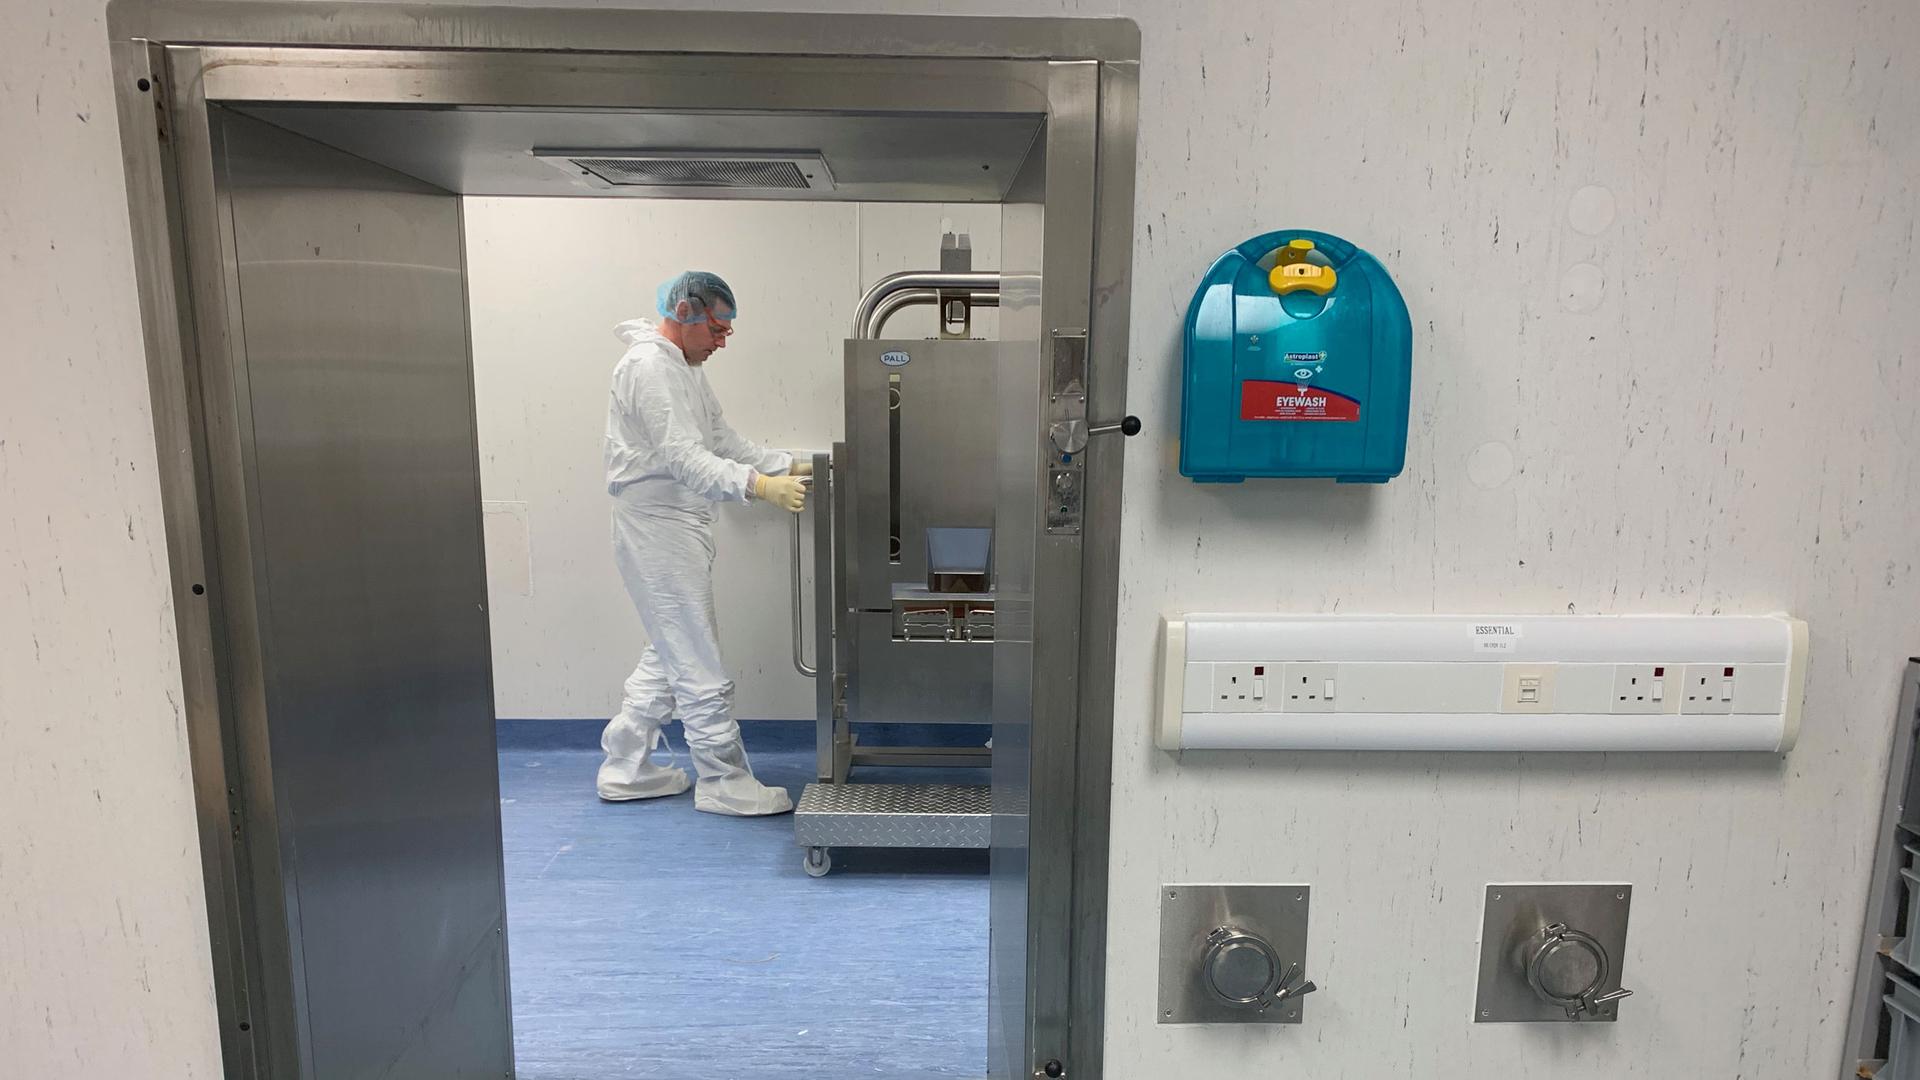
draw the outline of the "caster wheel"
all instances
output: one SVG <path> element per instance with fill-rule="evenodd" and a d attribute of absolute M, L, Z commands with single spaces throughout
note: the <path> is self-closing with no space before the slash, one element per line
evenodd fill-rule
<path fill-rule="evenodd" d="M 803 866 L 805 871 L 809 876 L 817 878 L 824 877 L 831 871 L 832 861 L 829 849 L 822 847 L 811 847 L 806 850 L 803 860 Z"/>

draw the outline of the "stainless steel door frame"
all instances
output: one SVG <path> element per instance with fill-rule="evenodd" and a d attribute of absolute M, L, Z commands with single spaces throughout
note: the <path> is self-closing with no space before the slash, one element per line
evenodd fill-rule
<path fill-rule="evenodd" d="M 1125 384 L 1138 34 L 1127 21 L 731 13 L 695 24 L 684 13 L 385 7 L 317 10 L 306 4 L 113 2 L 109 14 L 186 697 L 226 1059 L 231 1076 L 268 1075 L 274 1063 L 257 1059 L 247 1004 L 247 888 L 275 878 L 271 867 L 251 867 L 231 831 L 234 819 L 271 820 L 243 778 L 262 763 L 249 759 L 235 719 L 259 701 L 257 639 L 229 633 L 229 607 L 252 607 L 230 524 L 216 507 L 236 506 L 234 414 L 209 407 L 202 383 L 229 350 L 227 314 L 188 271 L 208 266 L 218 218 L 192 193 L 212 190 L 204 108 L 209 100 L 354 101 L 399 105 L 518 104 L 572 107 L 713 106 L 715 92 L 736 107 L 795 107 L 852 108 L 859 93 L 877 91 L 888 110 L 1047 112 L 1050 168 L 1083 173 L 1082 226 L 1065 229 L 1068 205 L 1047 226 L 1047 322 L 1088 328 L 1091 405 L 1097 415 L 1119 411 Z M 1028 982 L 1025 1062 L 1038 1072 L 1051 1060 L 1079 1076 L 1098 1076 L 1103 1000 L 1106 846 L 1120 459 L 1118 441 L 1088 451 L 1085 544 L 1040 541 L 1033 613 L 1034 664 L 1073 678 L 1051 678 L 1033 705 L 1033 763 L 1048 780 L 1022 829 L 1051 845 L 1044 878 L 1028 880 Z M 164 50 L 198 73 L 169 80 L 160 59 Z M 560 56 L 510 50 L 578 50 Z"/>
<path fill-rule="evenodd" d="M 250 868 L 232 830 L 241 811 L 239 750 L 224 692 L 225 649 L 215 605 L 221 594 L 211 572 L 217 524 L 212 507 L 207 425 L 201 393 L 201 350 L 188 264 L 187 216 L 180 200 L 181 159 L 199 160 L 183 152 L 173 122 L 164 46 L 116 37 L 111 46 L 150 397 L 183 693 L 180 705 L 187 731 L 205 887 L 223 1062 L 229 1077 L 261 1076 L 270 1066 L 256 1059 L 251 1024 L 242 1029 L 251 956 Z"/>
<path fill-rule="evenodd" d="M 996 938 L 990 962 L 996 1047 L 1019 1044 L 1011 1028 L 1023 1017 L 1032 1075 L 1100 1075 L 1104 1005 L 1104 929 L 1113 673 L 1112 632 L 1084 634 L 1086 608 L 1110 612 L 1117 599 L 1119 440 L 1102 440 L 1075 456 L 1079 472 L 1111 482 L 1113 498 L 1067 528 L 1048 528 L 1052 471 L 1076 463 L 1054 450 L 1048 435 L 1051 413 L 1072 395 L 1055 364 L 1056 340 L 1086 342 L 1084 386 L 1101 388 L 1089 407 L 1124 400 L 1127 276 L 1131 253 L 1131 138 L 1125 158 L 1106 163 L 1124 174 L 1122 188 L 1101 176 L 1103 64 L 1054 63 L 1046 137 L 1011 188 L 1002 221 L 1001 338 L 1007 347 L 999 373 L 1001 446 L 996 545 L 994 919 L 996 927 L 1024 921 L 1025 942 Z M 1118 227 L 1129 238 L 1124 255 L 1101 275 L 1099 236 Z M 1120 193 L 1127 194 L 1125 222 L 1102 217 L 1118 211 Z M 1083 882 L 1094 890 L 1083 909 L 1074 894 Z M 1025 1000 L 1015 1009 L 1016 974 L 1024 975 Z M 1017 1061 L 991 1062 L 1007 1075 L 1020 1075 Z M 1098 758 L 1091 778 L 1078 775 L 1085 758 Z M 1130 80 L 1114 91 L 1125 97 Z"/>
<path fill-rule="evenodd" d="M 1114 696 L 1125 439 L 1111 435 L 1090 441 L 1086 459 L 1086 485 L 1076 672 L 1080 688 L 1073 739 L 1073 847 L 1068 924 L 1073 930 L 1065 963 L 1072 976 L 1069 992 L 1069 1049 L 1078 1072 L 1097 1077 L 1103 1073 L 1111 798 L 1114 737 Z M 1092 268 L 1089 320 L 1089 415 L 1099 420 L 1126 415 L 1138 117 L 1138 63 L 1101 63 L 1097 99 Z"/>
<path fill-rule="evenodd" d="M 689 18 L 687 10 L 580 9 L 446 4 L 427 7 L 379 3 L 356 4 L 351 10 L 316 9 L 299 0 L 109 0 L 108 31 L 113 40 L 146 39 L 156 43 L 470 49 L 570 52 L 834 56 L 890 58 L 1082 59 L 1137 65 L 1140 56 L 1139 33 L 1133 21 L 1120 18 L 1011 17 L 704 10 L 708 18 Z"/>
<path fill-rule="evenodd" d="M 1045 114 L 1049 108 L 1049 64 L 1032 61 L 875 59 L 838 57 L 768 57 L 511 53 L 221 46 L 175 46 L 169 52 L 192 53 L 198 64 L 198 94 L 209 102 L 541 109 L 656 109 L 670 112 L 740 110 L 845 113 Z"/>

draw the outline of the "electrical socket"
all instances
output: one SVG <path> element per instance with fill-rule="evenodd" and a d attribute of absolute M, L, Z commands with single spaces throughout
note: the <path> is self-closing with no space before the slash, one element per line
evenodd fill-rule
<path fill-rule="evenodd" d="M 1554 707 L 1555 681 L 1556 668 L 1552 665 L 1505 664 L 1501 711 L 1505 713 L 1522 713 L 1541 714 L 1553 712 Z"/>
<path fill-rule="evenodd" d="M 1718 664 L 1688 664 L 1683 670 L 1680 712 L 1691 714 L 1730 714 L 1732 710 L 1732 695 L 1737 666 Z"/>
<path fill-rule="evenodd" d="M 1258 686 L 1256 670 L 1264 670 L 1259 666 L 1248 663 L 1214 663 L 1213 668 L 1213 709 L 1218 712 L 1260 711 L 1265 704 L 1256 693 Z"/>
<path fill-rule="evenodd" d="M 1278 697 L 1280 708 L 1287 712 L 1335 712 L 1337 665 L 1332 663 L 1290 663 L 1285 665 Z"/>
<path fill-rule="evenodd" d="M 1618 714 L 1656 714 L 1672 711 L 1673 690 L 1672 680 L 1677 669 L 1672 665 L 1634 664 L 1615 665 L 1614 689 L 1609 711 Z"/>

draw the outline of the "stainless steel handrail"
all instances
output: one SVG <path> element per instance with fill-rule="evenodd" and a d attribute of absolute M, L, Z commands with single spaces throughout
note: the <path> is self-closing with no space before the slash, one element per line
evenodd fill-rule
<path fill-rule="evenodd" d="M 930 289 L 910 289 L 890 294 L 879 303 L 869 321 L 865 334 L 866 340 L 881 338 L 886 321 L 903 308 L 920 305 L 937 305 L 943 296 L 942 291 Z M 977 307 L 997 307 L 999 303 L 998 292 L 974 291 L 967 294 L 967 304 Z"/>
<path fill-rule="evenodd" d="M 1001 280 L 996 271 L 907 271 L 886 276 L 870 288 L 857 304 L 852 331 L 857 339 L 876 338 L 887 317 L 902 307 L 914 304 L 935 302 L 938 291 L 969 292 L 969 302 L 984 305 L 996 302 Z M 905 299 L 882 310 L 883 303 L 895 295 L 910 292 L 915 294 L 914 299 Z M 977 294 L 993 294 L 991 301 Z"/>
<path fill-rule="evenodd" d="M 791 554 L 792 628 L 793 663 L 798 673 L 807 678 L 816 678 L 819 668 L 805 664 L 803 641 L 803 610 L 801 518 L 804 514 L 796 512 L 789 515 L 792 520 Z"/>

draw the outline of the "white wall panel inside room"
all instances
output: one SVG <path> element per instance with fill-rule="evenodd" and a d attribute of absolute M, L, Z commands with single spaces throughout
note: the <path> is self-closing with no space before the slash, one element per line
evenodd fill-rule
<path fill-rule="evenodd" d="M 898 270 L 937 268 L 942 227 L 973 232 L 977 268 L 996 269 L 999 207 L 966 205 L 471 198 L 464 202 L 491 603 L 496 707 L 502 717 L 590 717 L 610 715 L 646 638 L 612 563 L 601 451 L 610 374 L 623 350 L 611 328 L 627 318 L 655 315 L 655 285 L 686 267 L 718 271 L 735 287 L 740 306 L 736 337 L 707 364 L 707 373 L 735 429 L 770 446 L 824 449 L 843 434 L 843 345 L 860 294 L 868 284 Z M 724 652 L 736 681 L 736 713 L 749 719 L 812 719 L 815 689 L 791 665 L 788 520 L 758 502 L 720 505 L 716 525 L 716 599 Z M 904 310 L 886 328 L 893 337 L 936 333 L 931 308 Z M 996 325 L 988 311 L 974 331 L 989 336 Z"/>

